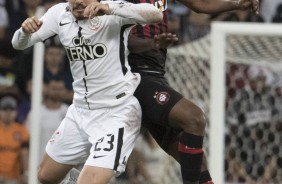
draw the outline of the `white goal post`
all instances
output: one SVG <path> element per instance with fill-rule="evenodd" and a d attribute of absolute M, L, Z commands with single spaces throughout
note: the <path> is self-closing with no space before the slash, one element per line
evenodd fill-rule
<path fill-rule="evenodd" d="M 42 96 L 43 76 L 44 56 L 45 48 L 43 43 L 39 42 L 34 45 L 33 60 L 32 86 L 31 107 L 31 116 L 30 139 L 29 160 L 28 183 L 31 184 L 37 184 L 38 182 L 37 178 L 37 174 L 39 163 L 39 155 L 40 133 L 40 124 L 41 110 Z M 36 11 L 36 17 L 40 17 L 44 14 L 45 10 L 43 7 L 38 7 Z"/>
<path fill-rule="evenodd" d="M 217 22 L 213 22 L 211 29 L 211 55 L 210 72 L 211 76 L 210 91 L 210 116 L 209 139 L 209 159 L 210 171 L 214 181 L 217 184 L 224 184 L 224 142 L 225 120 L 225 76 L 226 54 L 226 45 L 227 35 L 233 35 L 231 34 L 242 35 L 251 35 L 282 36 L 282 25 L 277 24 L 253 23 L 235 23 Z"/>

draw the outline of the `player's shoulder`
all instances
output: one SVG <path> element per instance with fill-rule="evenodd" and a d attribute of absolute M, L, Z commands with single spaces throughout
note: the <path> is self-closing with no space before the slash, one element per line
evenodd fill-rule
<path fill-rule="evenodd" d="M 51 7 L 50 7 L 48 11 L 57 12 L 57 13 L 65 11 L 69 11 L 69 3 L 67 2 L 64 2 L 56 4 Z"/>

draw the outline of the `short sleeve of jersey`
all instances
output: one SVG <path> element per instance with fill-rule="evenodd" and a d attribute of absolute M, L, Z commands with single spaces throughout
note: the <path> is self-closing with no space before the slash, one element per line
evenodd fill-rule
<path fill-rule="evenodd" d="M 40 29 L 36 32 L 42 41 L 43 41 L 57 34 L 58 34 L 58 28 L 60 15 L 65 12 L 68 5 L 68 3 L 61 3 L 57 4 L 48 9 L 48 11 L 39 19 L 42 21 L 42 25 Z"/>

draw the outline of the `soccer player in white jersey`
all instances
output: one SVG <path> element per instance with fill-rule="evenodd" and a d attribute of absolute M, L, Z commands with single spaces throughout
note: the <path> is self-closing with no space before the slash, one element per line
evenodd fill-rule
<path fill-rule="evenodd" d="M 69 0 L 68 2 L 55 5 L 48 10 L 40 20 L 35 17 L 28 18 L 22 24 L 21 28 L 15 32 L 12 42 L 15 49 L 24 49 L 31 46 L 37 42 L 45 40 L 57 34 L 66 50 L 70 63 L 71 70 L 74 80 L 73 84 L 74 94 L 73 104 L 69 108 L 65 118 L 50 140 L 46 148 L 46 154 L 41 162 L 38 174 L 38 178 L 41 183 L 55 184 L 60 182 L 73 166 L 86 161 L 78 180 L 78 184 L 106 184 L 114 174 L 123 172 L 128 158 L 134 146 L 135 141 L 140 129 L 141 111 L 139 104 L 133 93 L 140 81 L 139 75 L 131 73 L 127 60 L 127 40 L 129 29 L 133 24 L 155 23 L 162 20 L 162 12 L 151 4 L 134 4 L 122 2 L 106 2 L 100 3 L 94 0 Z"/>

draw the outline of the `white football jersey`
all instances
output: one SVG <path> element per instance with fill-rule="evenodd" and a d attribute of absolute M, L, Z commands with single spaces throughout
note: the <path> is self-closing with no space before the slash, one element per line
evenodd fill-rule
<path fill-rule="evenodd" d="M 139 83 L 140 77 L 136 74 L 131 74 L 127 59 L 128 51 L 127 46 L 128 34 L 132 25 L 136 23 L 134 19 L 124 18 L 114 15 L 107 15 L 94 17 L 93 19 L 77 20 L 75 18 L 68 8 L 68 3 L 60 3 L 50 8 L 41 19 L 43 23 L 42 26 L 36 33 L 40 38 L 43 41 L 57 34 L 67 53 L 74 81 L 73 83 L 74 95 L 74 105 L 84 108 L 91 109 L 112 106 L 119 104 L 129 96 L 131 96 Z"/>

